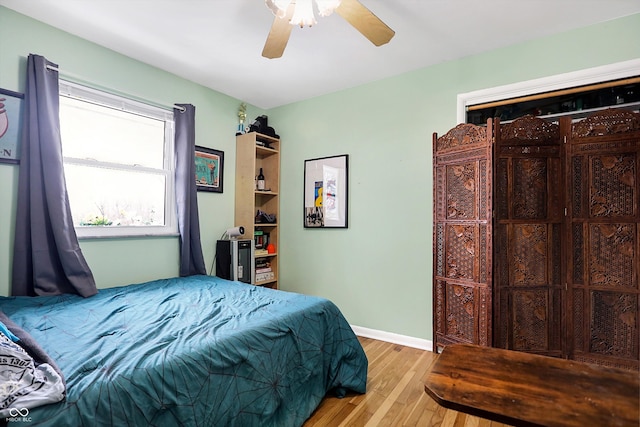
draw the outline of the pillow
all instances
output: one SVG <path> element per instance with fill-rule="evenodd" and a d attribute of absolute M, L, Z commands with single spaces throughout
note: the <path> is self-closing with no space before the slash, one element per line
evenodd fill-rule
<path fill-rule="evenodd" d="M 0 310 L 0 322 L 7 330 L 9 334 L 0 333 L 0 353 L 5 357 L 0 357 L 0 419 L 10 417 L 12 409 L 34 408 L 42 405 L 59 402 L 64 399 L 66 391 L 65 381 L 59 368 L 51 358 L 28 333 L 18 326 Z M 17 339 L 10 338 L 10 335 Z"/>
<path fill-rule="evenodd" d="M 45 363 L 52 367 L 62 379 L 64 384 L 64 377 L 61 371 L 55 362 L 41 347 L 30 334 L 13 322 L 4 312 L 0 311 L 0 320 L 8 329 L 11 334 L 16 337 L 18 341 L 13 341 L 18 343 L 34 360 L 36 366 Z"/>
<path fill-rule="evenodd" d="M 5 335 L 14 342 L 18 342 L 19 340 L 19 338 L 12 333 L 3 322 L 0 321 L 0 333 L 2 333 Z"/>

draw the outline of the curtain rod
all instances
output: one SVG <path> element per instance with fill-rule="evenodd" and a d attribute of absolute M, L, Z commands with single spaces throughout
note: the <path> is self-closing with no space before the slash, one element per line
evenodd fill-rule
<path fill-rule="evenodd" d="M 50 65 L 46 65 L 47 70 L 55 71 L 66 77 L 76 80 L 76 83 L 83 83 L 91 85 L 100 87 L 101 86 L 88 81 L 80 76 L 76 75 L 70 73 L 62 72 L 56 67 Z M 177 109 L 184 113 L 187 109 L 176 104 L 169 106 L 159 102 L 151 101 L 145 98 L 132 95 L 139 101 L 159 107 L 165 109 Z"/>

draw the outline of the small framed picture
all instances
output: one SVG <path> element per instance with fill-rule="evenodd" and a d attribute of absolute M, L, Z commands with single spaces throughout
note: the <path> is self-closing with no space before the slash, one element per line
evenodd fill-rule
<path fill-rule="evenodd" d="M 195 177 L 197 190 L 210 192 L 223 193 L 223 180 L 224 158 L 224 152 L 219 150 L 212 149 L 205 147 L 195 146 Z"/>
<path fill-rule="evenodd" d="M 336 156 L 305 160 L 304 167 L 304 228 L 348 228 L 348 155 Z"/>
<path fill-rule="evenodd" d="M 8 163 L 19 164 L 19 151 L 22 123 L 24 95 L 20 93 L 9 91 L 4 89 L 0 89 L 0 163 Z"/>

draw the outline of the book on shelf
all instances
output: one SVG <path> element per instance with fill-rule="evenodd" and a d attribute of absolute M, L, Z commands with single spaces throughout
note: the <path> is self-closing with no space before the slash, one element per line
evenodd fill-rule
<path fill-rule="evenodd" d="M 271 272 L 272 271 L 271 267 L 264 267 L 262 268 L 256 268 L 256 274 L 263 273 Z"/>
<path fill-rule="evenodd" d="M 256 273 L 256 282 L 260 282 L 264 281 L 271 280 L 275 279 L 275 273 L 273 272 L 266 272 L 264 273 Z"/>
<path fill-rule="evenodd" d="M 270 269 L 271 268 L 271 264 L 268 259 L 269 258 L 259 258 L 255 260 L 255 267 L 256 271 L 263 269 L 269 268 Z"/>
<path fill-rule="evenodd" d="M 269 242 L 269 233 L 266 233 L 262 230 L 255 230 L 254 233 L 254 245 L 255 249 L 262 249 L 266 248 Z"/>
<path fill-rule="evenodd" d="M 268 255 L 268 251 L 265 249 L 255 249 L 254 254 L 255 256 Z"/>
<path fill-rule="evenodd" d="M 264 234 L 262 230 L 255 230 L 254 233 L 254 246 L 256 250 L 258 249 L 262 249 L 267 246 L 263 246 L 263 236 Z"/>

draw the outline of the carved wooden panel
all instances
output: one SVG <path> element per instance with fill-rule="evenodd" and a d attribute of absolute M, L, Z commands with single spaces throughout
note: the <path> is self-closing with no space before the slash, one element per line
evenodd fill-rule
<path fill-rule="evenodd" d="M 514 236 L 509 265 L 512 270 L 511 286 L 518 286 L 545 285 L 549 279 L 548 266 L 548 245 L 547 226 L 543 224 L 514 224 L 511 235 Z"/>
<path fill-rule="evenodd" d="M 440 137 L 436 137 L 435 150 L 440 153 L 447 150 L 454 149 L 464 149 L 476 144 L 482 145 L 486 145 L 487 139 L 487 129 L 484 127 L 466 123 L 458 125 Z"/>
<path fill-rule="evenodd" d="M 509 123 L 500 125 L 500 144 L 507 145 L 517 145 L 534 146 L 550 144 L 556 146 L 560 137 L 560 133 L 558 125 L 551 123 L 537 117 L 530 115 L 526 115 Z"/>
<path fill-rule="evenodd" d="M 456 224 L 448 224 L 446 236 L 447 241 L 446 250 L 446 276 L 450 278 L 472 280 L 476 279 L 475 268 L 475 262 L 477 235 L 477 230 L 474 225 Z"/>
<path fill-rule="evenodd" d="M 588 260 L 589 272 L 588 270 L 589 285 L 608 288 L 614 287 L 629 288 L 634 288 L 634 271 L 638 270 L 637 263 L 634 267 L 634 261 L 639 260 L 634 251 L 637 246 L 637 224 L 617 224 L 607 223 L 603 224 L 591 223 L 589 227 L 588 242 L 589 240 Z"/>
<path fill-rule="evenodd" d="M 511 206 L 510 201 L 510 194 L 507 193 L 509 178 L 509 159 L 505 158 L 497 158 L 494 162 L 496 168 L 495 173 L 494 202 L 494 212 L 497 218 L 508 218 Z"/>
<path fill-rule="evenodd" d="M 434 152 L 434 344 L 435 351 L 448 344 L 461 342 L 490 345 L 492 336 L 491 249 L 491 211 L 492 207 L 491 186 L 492 181 L 491 158 L 492 138 L 491 121 L 486 128 L 467 124 L 457 126 L 441 137 L 434 134 L 433 142 Z"/>
<path fill-rule="evenodd" d="M 476 286 L 476 290 L 478 294 L 478 316 L 477 331 L 478 329 L 477 344 L 485 346 L 492 346 L 492 286 Z"/>
<path fill-rule="evenodd" d="M 444 277 L 445 275 L 445 239 L 444 235 L 445 223 L 436 223 L 434 227 L 434 273 L 436 277 Z"/>
<path fill-rule="evenodd" d="M 568 219 L 569 240 L 567 249 L 571 260 L 567 277 L 569 294 L 572 302 L 570 357 L 587 362 L 638 370 L 640 366 L 640 287 L 638 282 L 640 271 L 640 226 L 638 169 L 640 165 L 640 114 L 618 110 L 606 110 L 571 125 L 567 157 L 570 208 Z"/>
<path fill-rule="evenodd" d="M 547 186 L 547 163 L 546 159 L 538 158 L 517 158 L 513 160 L 514 173 L 513 184 L 513 192 L 516 196 L 513 201 L 513 218 L 524 219 L 538 219 L 547 217 L 547 210 L 546 208 L 548 197 L 546 190 Z"/>
<path fill-rule="evenodd" d="M 583 138 L 597 136 L 608 136 L 640 131 L 640 115 L 623 109 L 607 109 L 600 112 L 596 113 L 576 123 L 572 127 L 572 138 Z"/>
<path fill-rule="evenodd" d="M 539 290 L 528 290 L 514 291 L 512 294 L 513 301 L 511 305 L 513 324 L 513 342 L 512 349 L 522 351 L 530 351 L 543 352 L 547 350 L 549 346 L 548 340 L 549 338 L 548 308 L 550 304 L 548 291 L 537 289 Z"/>
<path fill-rule="evenodd" d="M 590 339 L 590 352 L 601 355 L 638 360 L 638 337 L 640 333 L 637 326 L 638 304 L 638 295 L 634 294 L 600 291 L 593 291 L 591 297 L 591 310 Z"/>
<path fill-rule="evenodd" d="M 476 216 L 476 203 L 477 199 L 475 190 L 476 188 L 476 163 L 467 163 L 465 164 L 446 165 L 446 181 L 445 183 L 447 191 L 446 206 L 447 218 L 452 219 L 474 219 Z"/>
<path fill-rule="evenodd" d="M 434 280 L 434 292 L 433 297 L 434 301 L 433 308 L 433 321 L 434 349 L 437 353 L 439 346 L 443 346 L 446 342 L 446 320 L 447 318 L 445 306 L 446 281 L 442 280 Z"/>
<path fill-rule="evenodd" d="M 637 204 L 637 195 L 635 189 L 637 173 L 636 167 L 637 159 L 635 153 L 621 153 L 619 154 L 590 156 L 591 172 L 589 202 L 590 216 L 597 217 L 632 216 L 634 208 Z"/>
<path fill-rule="evenodd" d="M 563 197 L 560 183 L 563 178 L 561 154 L 562 147 L 559 126 L 531 116 L 526 116 L 504 125 L 497 123 L 495 128 L 496 140 L 496 170 L 494 246 L 494 296 L 498 301 L 494 319 L 497 325 L 494 337 L 494 346 L 556 356 L 562 355 L 561 327 L 562 323 L 561 311 L 562 245 Z"/>
<path fill-rule="evenodd" d="M 569 302 L 573 311 L 573 315 L 572 319 L 573 323 L 573 327 L 568 329 L 568 335 L 566 338 L 573 344 L 574 348 L 581 349 L 585 348 L 586 334 L 584 326 L 585 324 L 585 314 L 588 318 L 588 313 L 585 312 L 585 295 L 586 293 L 583 288 L 577 287 L 570 292 L 572 296 Z"/>
<path fill-rule="evenodd" d="M 476 315 L 476 300 L 473 286 L 467 286 L 456 284 L 448 284 L 446 288 L 446 337 L 454 337 L 462 341 L 473 343 L 477 342 L 475 325 Z"/>

